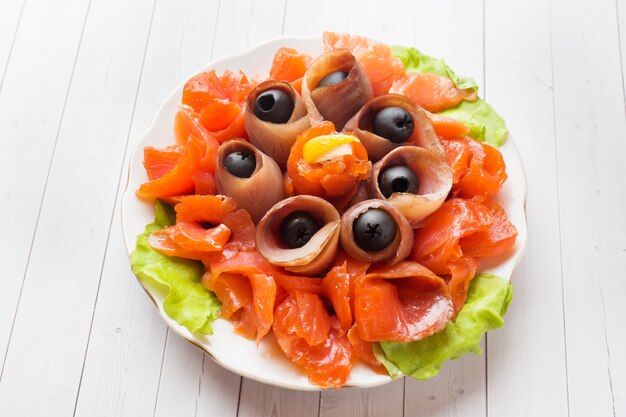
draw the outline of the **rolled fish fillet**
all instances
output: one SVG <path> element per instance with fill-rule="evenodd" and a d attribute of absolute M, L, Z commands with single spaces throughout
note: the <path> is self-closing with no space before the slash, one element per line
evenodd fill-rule
<path fill-rule="evenodd" d="M 284 190 L 282 186 L 282 173 L 276 162 L 270 157 L 245 140 L 241 139 L 235 139 L 224 142 L 219 148 L 217 154 L 218 160 L 216 166 L 215 180 L 218 193 L 231 197 L 236 203 L 238 208 L 242 208 L 248 211 L 255 225 L 273 205 L 284 198 Z M 224 165 L 225 158 L 232 153 L 242 151 L 253 154 L 256 166 L 249 178 L 242 178 L 232 174 Z"/>
<path fill-rule="evenodd" d="M 439 208 L 450 192 L 452 185 L 452 172 L 444 159 L 427 149 L 414 146 L 402 146 L 391 151 L 373 166 L 372 174 L 368 181 L 369 190 L 372 198 L 380 198 L 390 203 L 400 211 L 409 221 L 412 227 L 419 227 L 419 222 Z M 389 197 L 385 197 L 381 189 L 380 177 L 386 169 L 397 166 L 406 167 L 419 179 L 418 193 L 404 192 L 400 186 Z M 402 181 L 398 184 L 402 187 Z"/>
<path fill-rule="evenodd" d="M 358 203 L 351 207 L 343 213 L 340 239 L 343 250 L 350 256 L 355 259 L 366 262 L 375 262 L 386 261 L 388 265 L 392 265 L 406 258 L 412 249 L 414 233 L 409 223 L 402 213 L 392 205 L 384 200 L 376 199 L 370 199 Z M 378 209 L 387 212 L 395 222 L 396 228 L 395 238 L 383 249 L 376 251 L 372 251 L 364 250 L 357 242 L 354 235 L 354 222 L 362 215 L 370 209 Z"/>
<path fill-rule="evenodd" d="M 362 66 L 350 51 L 346 49 L 336 49 L 324 53 L 314 61 L 305 74 L 302 85 L 302 96 L 308 109 L 312 125 L 326 119 L 331 121 L 337 129 L 341 130 L 347 121 L 355 115 L 364 104 L 374 96 L 371 84 Z M 349 75 L 342 81 L 331 85 L 317 86 L 325 76 L 337 71 L 343 71 Z"/>
<path fill-rule="evenodd" d="M 371 161 L 376 161 L 382 158 L 393 149 L 403 146 L 414 145 L 428 149 L 440 157 L 445 158 L 444 150 L 429 118 L 426 112 L 413 101 L 407 97 L 396 94 L 387 94 L 369 100 L 346 124 L 343 129 L 344 132 L 351 132 L 358 137 L 367 150 Z M 414 128 L 411 135 L 404 143 L 396 143 L 374 133 L 373 120 L 377 113 L 388 107 L 398 107 L 407 111 L 412 116 Z"/>
<path fill-rule="evenodd" d="M 308 195 L 298 195 L 281 201 L 271 208 L 258 224 L 256 235 L 256 243 L 259 253 L 269 262 L 274 265 L 283 267 L 289 271 L 304 275 L 316 275 L 325 271 L 329 268 L 333 261 L 337 251 L 341 222 L 339 214 L 333 205 L 321 198 Z M 297 212 L 304 212 L 315 218 L 321 227 L 315 232 L 307 243 L 297 248 L 290 248 L 282 241 L 280 231 L 283 220 L 291 214 Z"/>
<path fill-rule="evenodd" d="M 299 134 L 310 127 L 310 122 L 306 106 L 302 98 L 288 82 L 269 80 L 259 84 L 248 96 L 246 104 L 245 119 L 246 130 L 252 144 L 271 157 L 284 169 L 291 147 Z M 264 92 L 275 89 L 284 92 L 294 102 L 293 111 L 290 118 L 284 123 L 273 123 L 259 119 L 254 113 L 255 102 L 258 96 Z"/>

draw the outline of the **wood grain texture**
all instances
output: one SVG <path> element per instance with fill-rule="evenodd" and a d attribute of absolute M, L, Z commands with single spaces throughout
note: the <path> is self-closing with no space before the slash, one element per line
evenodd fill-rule
<path fill-rule="evenodd" d="M 485 13 L 486 33 L 486 96 L 505 119 L 525 163 L 528 186 L 527 214 L 529 225 L 528 246 L 521 264 L 513 277 L 514 298 L 506 317 L 506 328 L 488 334 L 488 407 L 490 415 L 527 416 L 563 416 L 568 414 L 563 307 L 561 257 L 559 218 L 559 189 L 557 181 L 553 86 L 551 57 L 550 32 L 549 4 L 542 1 L 532 0 L 522 3 L 506 4 L 496 1 L 487 1 Z M 520 37 L 519 33 L 532 24 L 533 30 Z"/>
<path fill-rule="evenodd" d="M 0 279 L 2 283 L 0 294 L 0 353 L 4 370 L 7 348 L 11 334 L 32 244 L 51 161 L 74 67 L 74 59 L 77 53 L 88 6 L 87 1 L 56 3 L 32 0 L 22 13 L 21 24 L 14 41 L 11 31 L 11 9 L 14 15 L 21 5 L 14 1 L 2 3 L 2 21 L 8 25 L 8 29 L 3 27 L 2 54 L 0 64 L 4 77 L 0 94 L 0 139 L 3 150 L 0 154 L 0 179 L 0 253 L 4 254 L 0 263 Z M 12 43 L 13 49 L 9 63 L 7 59 Z M 37 55 L 31 51 L 42 50 Z"/>
<path fill-rule="evenodd" d="M 51 165 L 19 306 L 0 387 L 0 402 L 9 416 L 68 416 L 74 411 L 89 332 L 118 184 L 110 179 L 119 175 L 135 99 L 151 18 L 152 0 L 133 2 L 131 6 L 122 0 L 114 2 L 93 2 L 89 10 Z M 110 22 L 116 20 L 116 30 L 110 32 Z M 29 393 L 28 401 L 21 395 L 25 391 Z"/>
<path fill-rule="evenodd" d="M 625 415 L 626 371 L 626 305 L 622 300 L 626 287 L 622 272 L 626 270 L 626 218 L 622 209 L 626 200 L 626 188 L 615 182 L 626 177 L 626 165 L 622 162 L 626 151 L 626 126 L 616 9 L 615 1 L 580 2 L 576 8 L 561 0 L 550 2 L 551 14 L 556 136 L 563 269 L 570 417 Z"/>
<path fill-rule="evenodd" d="M 5 1 L 0 4 L 0 92 L 1 90 L 5 73 L 10 57 L 21 18 L 24 5 L 24 1 Z"/>
<path fill-rule="evenodd" d="M 119 207 L 125 187 L 127 164 L 117 175 L 120 184 L 100 290 L 77 411 L 76 415 L 89 416 L 98 415 L 98 410 L 105 408 L 111 414 L 122 416 L 154 415 L 170 415 L 174 409 L 179 416 L 195 415 L 198 388 L 202 375 L 202 352 L 184 343 L 174 334 L 166 334 L 166 327 L 155 308 L 130 271 L 127 254 L 123 241 Z M 127 160 L 135 142 L 150 123 L 163 99 L 184 79 L 205 63 L 211 50 L 213 29 L 205 21 L 217 18 L 217 5 L 200 1 L 188 2 L 182 8 L 177 1 L 159 1 L 156 6 L 137 98 L 128 147 Z M 239 378 L 220 368 L 215 377 L 223 381 Z M 109 390 L 101 390 L 102 385 L 118 388 Z M 134 335 L 126 341 L 126 335 Z"/>

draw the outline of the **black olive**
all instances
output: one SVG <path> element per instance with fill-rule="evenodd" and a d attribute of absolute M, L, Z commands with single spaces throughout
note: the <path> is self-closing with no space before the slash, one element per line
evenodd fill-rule
<path fill-rule="evenodd" d="M 376 208 L 372 208 L 359 215 L 353 223 L 353 236 L 356 243 L 360 248 L 366 251 L 374 252 L 382 250 L 389 246 L 395 238 L 397 233 L 397 224 L 389 213 L 384 210 Z"/>
<path fill-rule="evenodd" d="M 347 78 L 349 74 L 344 71 L 339 70 L 328 74 L 321 79 L 316 88 L 324 86 L 328 86 L 332 85 L 337 84 L 343 81 Z"/>
<path fill-rule="evenodd" d="M 217 227 L 215 224 L 207 221 L 201 221 L 197 223 L 206 230 L 211 229 Z"/>
<path fill-rule="evenodd" d="M 257 96 L 254 106 L 254 115 L 261 120 L 268 122 L 280 124 L 285 123 L 289 120 L 293 112 L 294 106 L 293 100 L 283 91 L 276 89 L 272 89 L 263 92 Z"/>
<path fill-rule="evenodd" d="M 247 151 L 236 151 L 229 154 L 224 158 L 223 165 L 232 175 L 241 178 L 250 178 L 256 167 L 256 162 L 254 153 L 251 153 Z"/>
<path fill-rule="evenodd" d="M 290 248 L 299 248 L 305 245 L 320 228 L 319 224 L 315 218 L 308 213 L 300 211 L 296 211 L 285 217 L 281 223 L 280 228 L 280 236 L 283 243 Z"/>
<path fill-rule="evenodd" d="M 378 181 L 379 188 L 382 194 L 388 199 L 394 193 L 405 193 L 418 194 L 419 188 L 419 178 L 407 167 L 403 165 L 395 165 L 385 169 L 379 174 Z"/>
<path fill-rule="evenodd" d="M 400 107 L 388 107 L 381 110 L 374 116 L 372 124 L 373 132 L 374 133 L 394 143 L 405 143 L 411 136 L 414 129 L 414 121 L 412 115 L 406 110 Z"/>

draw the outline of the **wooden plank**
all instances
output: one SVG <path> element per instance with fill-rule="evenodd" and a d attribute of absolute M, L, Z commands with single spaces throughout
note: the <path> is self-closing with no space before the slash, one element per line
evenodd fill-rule
<path fill-rule="evenodd" d="M 243 52 L 247 49 L 261 42 L 281 35 L 283 31 L 284 14 L 286 5 L 284 1 L 269 1 L 247 0 L 238 2 L 221 2 L 219 18 L 217 24 L 214 51 L 214 57 L 218 57 L 228 54 Z M 317 415 L 319 397 L 319 393 L 300 392 L 278 388 L 255 382 L 244 378 L 241 387 L 238 409 L 238 416 L 259 415 L 286 416 L 296 415 L 300 416 Z M 231 27 L 246 27 L 246 31 L 231 31 Z M 201 400 L 206 391 L 204 389 L 201 393 Z"/>
<path fill-rule="evenodd" d="M 88 14 L 54 154 L 13 332 L 8 351 L 0 392 L 0 402 L 6 415 L 17 416 L 47 415 L 52 417 L 70 415 L 74 409 L 98 286 L 117 188 L 116 179 L 120 172 L 151 20 L 152 0 L 128 3 L 121 1 L 93 2 Z M 44 54 L 57 54 L 55 50 L 42 50 L 41 45 L 23 52 L 40 51 Z M 58 30 L 70 23 L 72 17 L 65 14 L 63 24 Z M 111 30 L 111 21 L 115 21 L 115 30 Z M 44 97 L 38 91 L 35 96 Z M 22 395 L 28 392 L 28 400 Z"/>
<path fill-rule="evenodd" d="M 445 59 L 458 74 L 473 77 L 481 87 L 484 86 L 483 47 L 483 5 L 481 1 L 463 1 L 448 0 L 438 2 L 418 1 L 415 21 L 416 33 L 414 46 L 429 55 Z M 481 356 L 467 355 L 445 365 L 439 375 L 427 381 L 417 381 L 407 378 L 405 393 L 405 416 L 417 416 L 427 412 L 431 416 L 477 416 L 486 415 L 486 354 Z"/>
<path fill-rule="evenodd" d="M 505 3 L 488 0 L 485 11 L 486 37 L 486 97 L 505 119 L 525 163 L 528 186 L 527 217 L 530 225 L 527 250 L 521 264 L 513 277 L 514 299 L 506 317 L 506 327 L 490 334 L 488 340 L 488 409 L 490 415 L 525 416 L 563 416 L 568 414 L 563 310 L 558 193 L 554 124 L 549 5 L 540 0 L 532 0 L 521 3 Z M 525 30 L 532 25 L 533 31 Z"/>
<path fill-rule="evenodd" d="M 135 416 L 139 415 L 176 416 L 195 415 L 199 381 L 203 376 L 203 353 L 182 340 L 174 332 L 168 332 L 156 309 L 134 278 L 128 265 L 128 257 L 123 243 L 120 210 L 121 196 L 124 190 L 127 170 L 127 160 L 119 178 L 121 182 L 102 275 L 102 279 L 76 415 L 81 416 L 106 415 Z M 135 142 L 150 123 L 163 99 L 181 82 L 209 59 L 214 28 L 206 23 L 216 20 L 218 4 L 201 1 L 181 3 L 171 0 L 157 2 L 130 134 L 130 141 L 126 155 L 128 159 Z M 214 376 L 226 384 L 233 378 L 238 385 L 239 379 L 220 369 L 222 374 Z M 209 392 L 205 397 L 215 401 L 219 392 Z M 116 388 L 103 391 L 102 385 Z M 124 294 L 124 303 L 120 302 L 120 294 Z"/>
<path fill-rule="evenodd" d="M 250 417 L 267 416 L 276 417 L 283 416 L 314 417 L 318 416 L 319 398 L 319 393 L 315 392 L 306 392 L 284 389 L 253 381 L 244 377 L 241 389 L 238 414 L 238 417 Z"/>
<path fill-rule="evenodd" d="M 403 416 L 404 403 L 404 392 L 405 382 L 403 378 L 379 387 L 368 389 L 349 389 L 333 391 L 326 391 L 322 393 L 320 415 L 325 417 L 328 416 L 352 416 L 365 417 L 388 416 Z"/>
<path fill-rule="evenodd" d="M 239 397 L 243 378 L 240 377 L 225 370 L 211 359 L 205 355 L 203 361 L 203 371 L 201 376 L 200 391 L 197 401 L 197 416 L 214 416 L 218 417 L 227 416 L 236 416 L 238 411 L 239 403 Z"/>
<path fill-rule="evenodd" d="M 3 288 L 0 292 L 0 352 L 4 369 L 6 353 L 30 252 L 49 167 L 70 83 L 87 10 L 87 1 L 48 2 L 43 0 L 29 2 L 22 14 L 20 27 L 13 42 L 10 7 L 14 7 L 16 2 L 2 2 L 2 22 L 8 24 L 7 28 L 2 27 L 2 55 L 0 59 L 8 60 L 9 51 L 13 43 L 11 60 L 7 67 L 0 67 L 4 74 L 4 81 L 0 95 L 0 139 L 3 150 L 0 154 L 0 177 L 6 180 L 0 181 L 0 252 L 11 256 L 3 256 L 0 266 L 0 276 L 4 277 Z"/>
<path fill-rule="evenodd" d="M 626 98 L 626 71 L 624 71 L 624 67 L 626 67 L 626 0 L 618 0 L 614 3 L 617 8 L 617 28 L 619 32 L 619 42 L 621 63 L 622 79 L 622 93 Z M 624 107 L 626 110 L 626 103 L 624 103 Z"/>
<path fill-rule="evenodd" d="M 626 332 L 626 306 L 622 298 L 626 291 L 626 281 L 622 278 L 626 265 L 626 219 L 623 208 L 626 203 L 626 188 L 620 184 L 626 173 L 623 157 L 626 153 L 626 128 L 616 9 L 616 2 L 608 0 L 578 3 L 574 8 L 568 1 L 554 0 L 551 4 L 551 14 L 557 153 L 562 250 L 570 416 L 603 416 L 626 415 Z"/>
<path fill-rule="evenodd" d="M 415 21 L 417 8 L 415 1 L 407 0 L 392 0 L 383 2 L 372 0 L 352 2 L 349 16 L 348 29 L 350 33 L 371 37 L 377 40 L 391 45 L 400 44 L 411 45 L 415 37 L 417 26 Z"/>
<path fill-rule="evenodd" d="M 345 16 L 349 16 L 350 8 L 350 1 L 320 0 L 312 0 L 304 2 L 287 2 L 286 6 L 284 26 L 284 35 L 291 36 L 306 36 L 321 35 L 323 31 L 346 31 L 348 26 L 348 20 Z"/>
<path fill-rule="evenodd" d="M 0 3 L 0 90 L 1 92 L 4 77 L 16 36 L 24 5 L 24 0 L 8 0 Z"/>

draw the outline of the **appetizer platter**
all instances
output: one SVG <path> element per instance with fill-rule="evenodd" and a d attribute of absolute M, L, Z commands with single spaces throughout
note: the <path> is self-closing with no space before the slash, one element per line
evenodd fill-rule
<path fill-rule="evenodd" d="M 129 178 L 122 206 L 123 229 L 132 270 L 171 328 L 229 370 L 258 381 L 300 390 L 381 385 L 403 375 L 421 379 L 434 378 L 444 363 L 470 352 L 480 353 L 479 343 L 486 331 L 500 327 L 513 293 L 510 278 L 525 246 L 525 181 L 521 161 L 502 118 L 479 96 L 477 84 L 470 78 L 458 76 L 446 63 L 410 47 L 391 46 L 360 36 L 328 32 L 313 38 L 279 38 L 245 53 L 216 60 L 184 83 L 163 104 L 150 128 L 141 138 L 130 161 Z"/>

